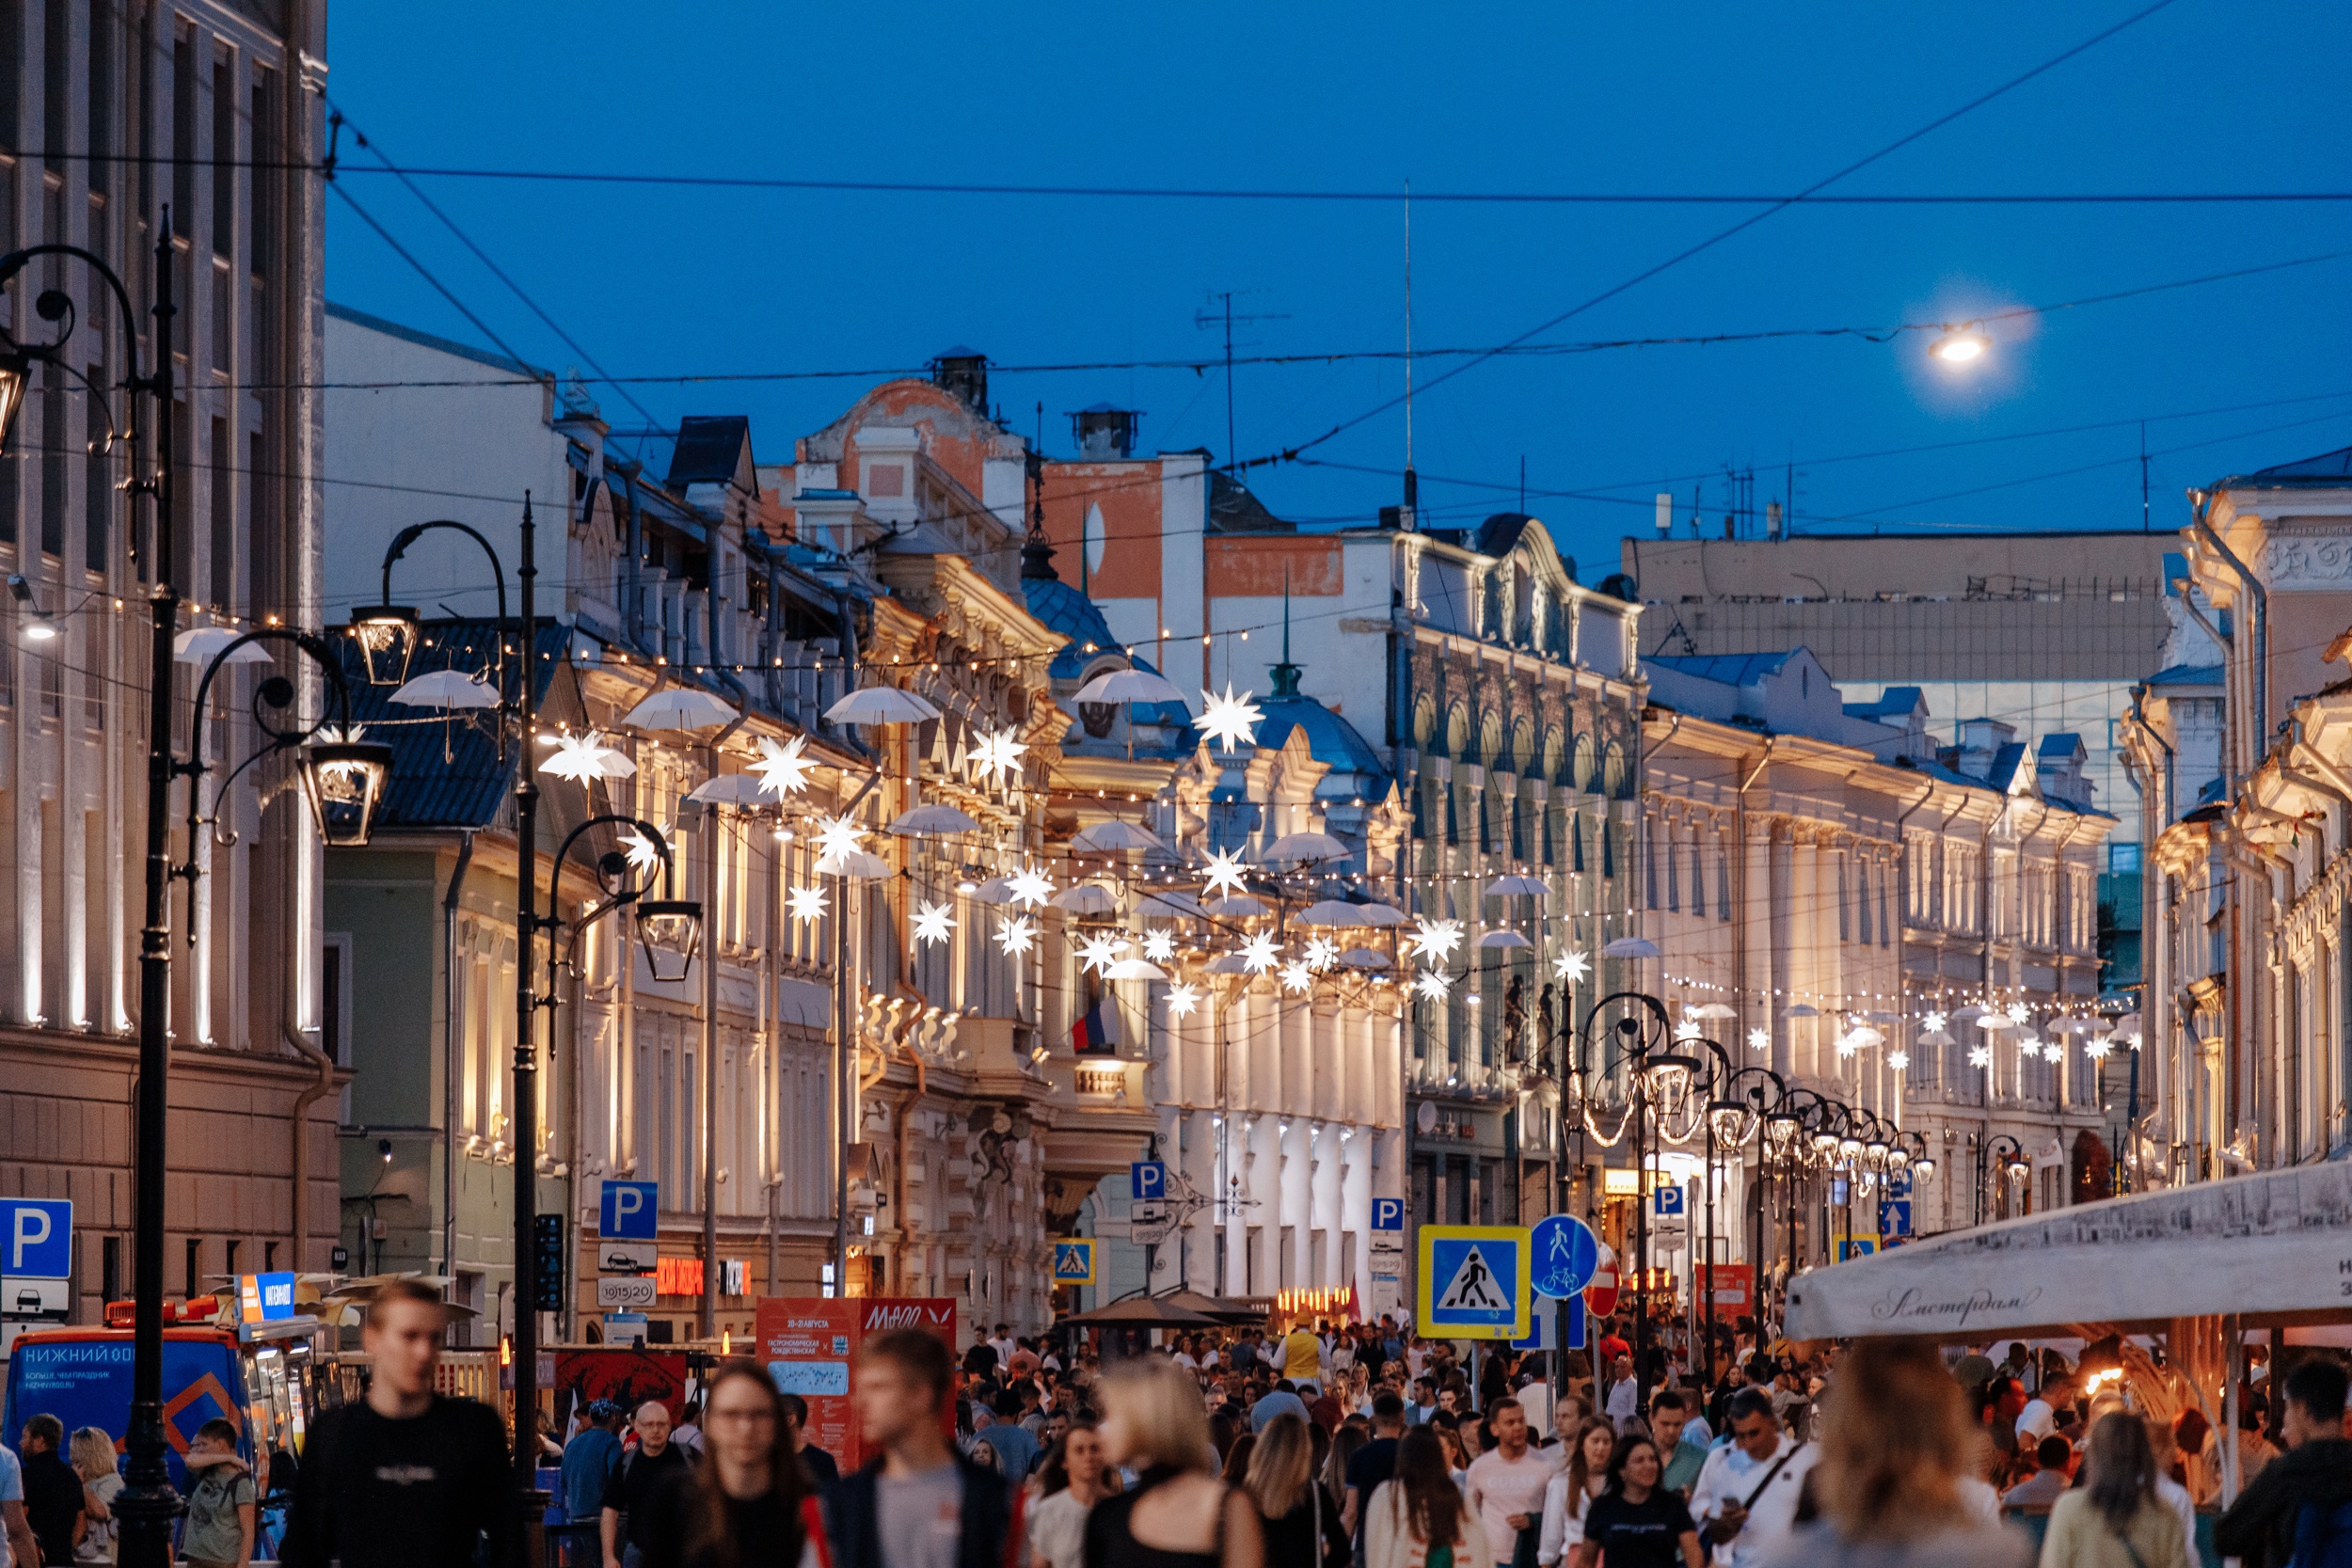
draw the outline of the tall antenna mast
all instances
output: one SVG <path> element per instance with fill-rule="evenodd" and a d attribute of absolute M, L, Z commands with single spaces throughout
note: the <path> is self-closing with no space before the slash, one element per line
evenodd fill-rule
<path fill-rule="evenodd" d="M 1405 341 L 1405 460 L 1403 503 L 1408 515 L 1417 507 L 1417 478 L 1414 467 L 1412 395 L 1413 388 L 1411 236 L 1410 220 L 1410 191 L 1408 179 L 1405 182 L 1404 228 Z"/>
<path fill-rule="evenodd" d="M 2149 454 L 2147 450 L 2145 421 L 2141 420 L 2139 428 L 2140 441 L 2139 460 L 2142 494 L 2143 516 L 2143 533 L 2151 531 L 2151 518 L 2149 475 Z"/>

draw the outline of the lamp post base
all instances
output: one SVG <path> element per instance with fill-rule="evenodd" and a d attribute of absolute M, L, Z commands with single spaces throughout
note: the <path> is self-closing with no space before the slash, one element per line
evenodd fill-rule
<path fill-rule="evenodd" d="M 125 1444 L 129 1457 L 125 1484 L 114 1498 L 113 1511 L 119 1523 L 119 1561 L 124 1568 L 171 1568 L 174 1556 L 172 1525 L 183 1511 L 183 1501 L 170 1483 L 161 1407 L 156 1402 L 141 1402 L 133 1406 Z"/>

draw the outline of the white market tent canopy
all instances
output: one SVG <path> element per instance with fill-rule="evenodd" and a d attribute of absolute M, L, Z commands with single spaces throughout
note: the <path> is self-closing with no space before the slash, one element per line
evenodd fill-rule
<path fill-rule="evenodd" d="M 2328 1163 L 2140 1193 L 1956 1232 L 1799 1275 L 1788 1287 L 1787 1329 L 1792 1338 L 1919 1334 L 1953 1340 L 2065 1332 L 2074 1324 L 2160 1325 L 2176 1319 L 2237 1314 L 2250 1325 L 2352 1317 L 2352 1163 Z"/>

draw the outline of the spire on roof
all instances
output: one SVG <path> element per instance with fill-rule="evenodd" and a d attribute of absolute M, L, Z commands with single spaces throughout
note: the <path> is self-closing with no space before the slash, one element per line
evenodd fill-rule
<path fill-rule="evenodd" d="M 1287 563 L 1284 569 L 1282 659 L 1268 671 L 1274 683 L 1270 696 L 1277 699 L 1300 697 L 1299 679 L 1302 670 L 1291 661 L 1290 625 L 1290 574 Z"/>

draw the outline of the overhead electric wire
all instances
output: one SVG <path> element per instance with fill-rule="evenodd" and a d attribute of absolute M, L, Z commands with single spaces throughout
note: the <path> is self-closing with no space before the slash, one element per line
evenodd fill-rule
<path fill-rule="evenodd" d="M 53 152 L 44 149 L 22 152 L 19 157 L 37 164 L 183 163 L 202 167 L 481 181 L 855 194 L 961 195 L 1091 199 L 1221 200 L 1400 205 L 1406 199 L 1400 189 L 1156 185 L 957 181 L 907 181 L 394 164 L 370 168 L 306 160 L 216 157 L 177 159 L 141 153 L 95 153 L 80 150 Z M 1449 191 L 1415 186 L 1412 201 L 1464 205 L 1668 206 L 1775 206 L 1801 200 L 1816 206 L 2046 206 L 2333 204 L 2352 201 L 2352 190 L 1994 192 L 1892 192 L 1836 195 L 1757 192 L 1598 191 Z"/>
<path fill-rule="evenodd" d="M 529 293 L 405 174 L 402 174 L 340 106 L 321 94 L 334 115 L 349 127 L 358 146 L 376 157 L 385 169 L 398 175 L 402 183 L 493 276 L 519 299 L 538 319 L 602 378 L 605 373 L 599 362 L 549 315 Z M 648 422 L 659 423 L 658 418 L 625 388 L 614 384 L 622 398 Z"/>
<path fill-rule="evenodd" d="M 1612 286 L 1509 341 L 1495 353 L 1518 345 L 1574 318 L 1707 251 L 1981 107 L 2172 5 L 2175 0 L 2156 0 L 2151 5 L 1805 187 Z M 1403 403 L 1412 393 L 1405 391 L 1338 423 L 1317 436 L 1264 457 L 1232 465 L 1237 468 L 1289 460 Z M 1435 376 L 1420 389 L 1424 393 L 1495 356 L 1490 354 L 1473 357 Z"/>
<path fill-rule="evenodd" d="M 529 362 L 474 312 L 418 258 L 405 247 L 339 183 L 330 181 L 327 185 L 398 255 L 405 261 L 472 325 L 495 344 L 512 360 L 519 364 Z"/>

